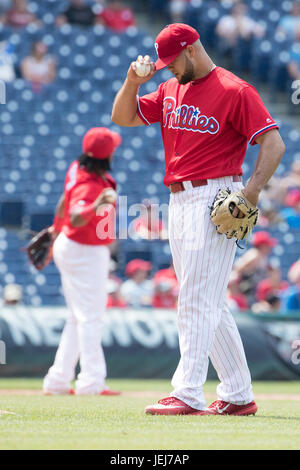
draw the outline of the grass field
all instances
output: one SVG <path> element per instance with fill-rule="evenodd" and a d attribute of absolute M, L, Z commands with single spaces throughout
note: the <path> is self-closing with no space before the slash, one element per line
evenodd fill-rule
<path fill-rule="evenodd" d="M 85 397 L 67 396 L 45 397 L 40 394 L 41 380 L 0 379 L 0 409 L 16 414 L 0 414 L 0 449 L 63 449 L 156 450 L 219 449 L 300 449 L 300 382 L 261 382 L 253 383 L 259 410 L 255 417 L 193 416 L 146 416 L 143 411 L 145 406 L 155 402 L 170 392 L 170 385 L 168 381 L 109 380 L 109 386 L 124 391 L 120 397 Z M 215 399 L 216 383 L 208 382 L 205 387 L 208 404 Z"/>

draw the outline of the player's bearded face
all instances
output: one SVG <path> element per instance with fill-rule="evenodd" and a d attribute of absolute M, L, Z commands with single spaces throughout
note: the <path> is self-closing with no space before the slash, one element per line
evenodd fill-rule
<path fill-rule="evenodd" d="M 180 78 L 178 80 L 180 84 L 185 84 L 193 80 L 194 80 L 194 68 L 193 64 L 187 56 L 183 56 L 185 57 L 185 68 L 184 72 Z"/>
<path fill-rule="evenodd" d="M 175 76 L 179 83 L 181 84 L 185 84 L 193 80 L 194 80 L 194 68 L 193 64 L 189 58 L 183 53 L 179 56 L 170 64 L 169 69 Z"/>

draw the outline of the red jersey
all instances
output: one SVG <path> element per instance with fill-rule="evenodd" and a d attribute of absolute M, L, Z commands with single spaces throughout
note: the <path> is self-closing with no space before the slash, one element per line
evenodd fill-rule
<path fill-rule="evenodd" d="M 158 281 L 162 279 L 170 279 L 176 281 L 177 281 L 177 278 L 174 269 L 173 269 L 171 267 L 157 271 L 154 277 L 154 281 Z"/>
<path fill-rule="evenodd" d="M 116 189 L 116 184 L 114 180 L 110 175 L 106 173 L 101 177 L 94 173 L 90 173 L 83 168 L 79 166 L 79 162 L 75 161 L 70 166 L 67 172 L 64 189 L 65 199 L 65 205 L 64 212 L 65 216 L 62 230 L 67 237 L 79 243 L 87 245 L 108 245 L 114 241 L 115 231 L 115 213 L 110 209 L 106 209 L 104 213 L 100 215 L 95 214 L 89 222 L 85 226 L 77 227 L 72 226 L 70 219 L 70 213 L 73 208 L 77 206 L 83 207 L 94 202 L 101 192 L 106 188 L 111 188 Z"/>
<path fill-rule="evenodd" d="M 173 78 L 161 84 L 156 91 L 138 98 L 138 115 L 146 125 L 160 121 L 165 153 L 166 175 L 164 181 L 166 186 L 177 181 L 187 181 L 197 179 L 211 179 L 225 176 L 242 175 L 242 164 L 244 160 L 248 142 L 253 146 L 256 142 L 256 138 L 263 133 L 278 127 L 268 112 L 255 88 L 230 72 L 220 67 L 216 68 L 203 78 L 181 85 Z"/>
<path fill-rule="evenodd" d="M 244 311 L 249 310 L 249 304 L 248 304 L 246 296 L 242 294 L 236 294 L 232 295 L 229 295 L 228 298 L 234 300 L 239 308 L 239 310 Z"/>

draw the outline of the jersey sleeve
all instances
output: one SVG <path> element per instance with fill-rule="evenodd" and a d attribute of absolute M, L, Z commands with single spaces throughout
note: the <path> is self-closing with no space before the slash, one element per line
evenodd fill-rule
<path fill-rule="evenodd" d="M 69 206 L 69 213 L 76 207 L 84 207 L 89 204 L 93 203 L 100 193 L 101 189 L 99 192 L 99 186 L 88 184 L 82 183 L 77 185 L 73 187 L 70 193 Z"/>
<path fill-rule="evenodd" d="M 256 138 L 266 132 L 273 129 L 278 129 L 278 126 L 269 113 L 262 101 L 258 93 L 254 87 L 250 86 L 241 89 L 233 110 L 231 122 L 235 130 L 246 137 L 251 146 L 256 144 Z"/>
<path fill-rule="evenodd" d="M 163 84 L 161 84 L 157 90 L 142 97 L 137 96 L 137 106 L 138 104 L 137 113 L 138 115 L 145 125 L 149 125 L 153 123 L 159 122 L 161 121 L 162 105 L 162 92 Z"/>

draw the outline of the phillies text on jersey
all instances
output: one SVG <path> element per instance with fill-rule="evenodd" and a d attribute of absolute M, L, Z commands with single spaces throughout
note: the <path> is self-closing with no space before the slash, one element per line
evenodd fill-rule
<path fill-rule="evenodd" d="M 172 97 L 166 97 L 163 101 L 163 126 L 174 129 L 189 130 L 195 132 L 207 132 L 214 134 L 218 132 L 219 128 L 219 123 L 213 116 L 208 117 L 201 113 L 198 107 L 190 106 L 184 104 L 176 108 L 176 100 Z"/>

